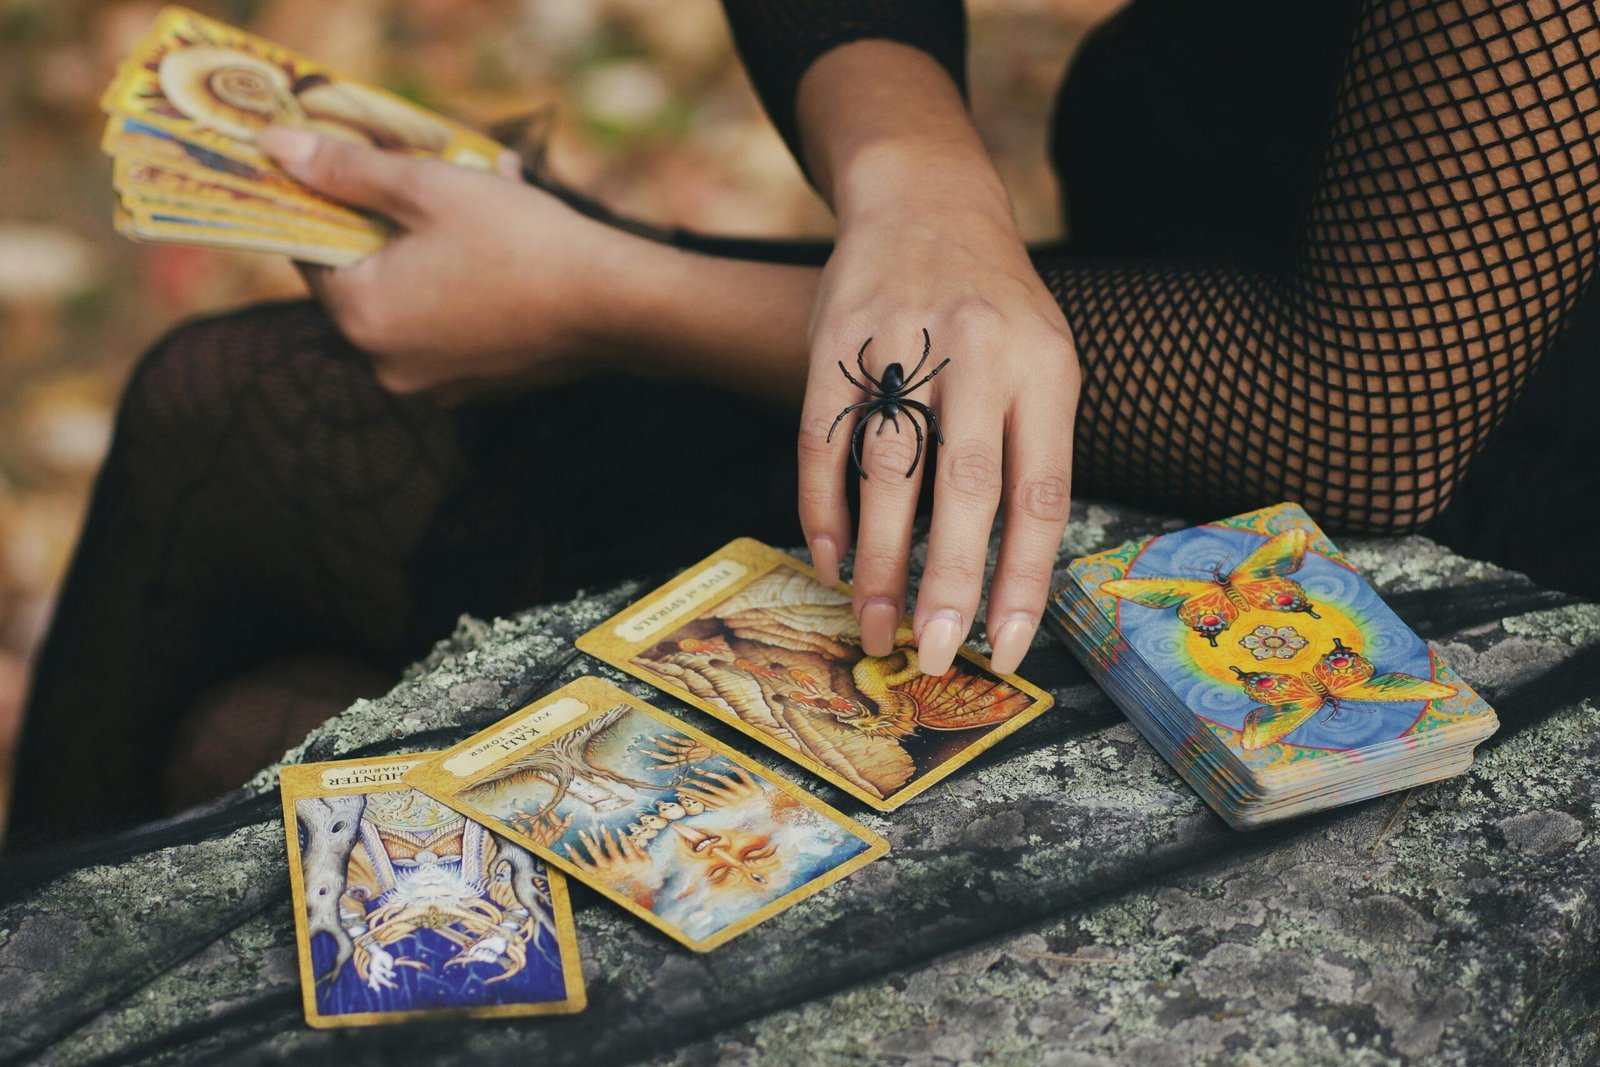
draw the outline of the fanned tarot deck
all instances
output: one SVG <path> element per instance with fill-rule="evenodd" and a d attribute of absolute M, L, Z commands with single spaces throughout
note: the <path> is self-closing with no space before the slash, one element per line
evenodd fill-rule
<path fill-rule="evenodd" d="M 491 139 L 388 92 L 356 82 L 270 42 L 182 8 L 167 7 L 119 70 L 100 101 L 109 118 L 101 147 L 116 160 L 112 179 L 120 198 L 114 215 L 118 230 L 136 239 L 282 253 L 302 261 L 336 267 L 351 264 L 382 247 L 392 232 L 386 221 L 329 200 L 297 183 L 255 147 L 258 134 L 270 124 L 298 126 L 332 138 L 445 161 L 475 170 L 490 170 L 504 149 Z"/>
<path fill-rule="evenodd" d="M 1067 584 L 1053 596 L 1049 611 L 1065 642 L 1145 737 L 1231 826 L 1244 828 L 1445 778 L 1470 767 L 1474 748 L 1499 726 L 1494 711 L 1397 616 L 1300 507 L 1284 504 L 1140 541 L 1072 561 Z"/>

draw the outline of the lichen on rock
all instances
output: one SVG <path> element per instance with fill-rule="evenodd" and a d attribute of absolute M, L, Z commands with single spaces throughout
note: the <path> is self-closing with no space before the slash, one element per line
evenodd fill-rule
<path fill-rule="evenodd" d="M 1500 709 L 1505 726 L 1465 776 L 1244 835 L 1227 829 L 1121 717 L 1058 643 L 1041 637 L 1026 670 L 1056 695 L 1058 707 L 893 814 L 873 813 L 702 715 L 575 651 L 571 642 L 646 587 L 642 582 L 492 621 L 466 619 L 386 696 L 357 703 L 318 728 L 284 762 L 433 747 L 466 735 L 581 673 L 597 673 L 710 730 L 889 837 L 891 854 L 709 955 L 690 954 L 580 888 L 575 895 L 590 1009 L 575 1017 L 519 1023 L 485 1021 L 329 1035 L 301 1022 L 281 824 L 272 804 L 276 764 L 174 842 L 69 872 L 0 905 L 0 1056 L 52 1062 L 234 1060 L 602 1063 L 1058 1063 L 1062 1064 L 1584 1062 L 1597 1056 L 1593 956 L 1600 943 L 1600 791 L 1593 783 L 1600 742 L 1594 678 L 1600 666 L 1600 606 L 1563 603 L 1514 575 L 1454 556 L 1422 538 L 1356 540 L 1342 547 Z M 1081 501 L 1062 544 L 1073 555 L 1174 526 L 1172 519 Z"/>

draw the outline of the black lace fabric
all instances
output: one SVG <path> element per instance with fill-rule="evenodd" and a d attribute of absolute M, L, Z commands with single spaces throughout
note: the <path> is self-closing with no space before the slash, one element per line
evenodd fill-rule
<path fill-rule="evenodd" d="M 1136 500 L 1203 519 L 1283 499 L 1301 500 L 1331 530 L 1409 531 L 1442 509 L 1591 284 L 1597 248 L 1600 29 L 1592 5 L 1544 0 L 1331 0 L 1308 25 L 1302 5 L 1252 0 L 1222 6 L 1141 0 L 1084 48 L 1058 112 L 1057 155 L 1065 154 L 1074 243 L 1034 257 L 1074 330 L 1086 374 L 1077 432 L 1076 492 Z M 315 304 L 258 307 L 178 329 L 146 358 L 128 388 L 114 443 L 36 675 L 21 746 L 10 848 L 149 816 L 177 801 L 160 788 L 186 712 L 208 688 L 299 652 L 334 654 L 393 675 L 468 612 L 490 617 L 626 576 L 662 574 L 740 534 L 795 545 L 794 413 L 694 386 L 603 378 L 502 403 L 452 411 L 386 394 Z M 846 40 L 879 35 L 926 48 L 961 78 L 963 12 L 949 0 L 876 0 L 872 3 L 735 0 L 729 17 L 767 107 L 792 139 L 794 87 L 817 54 Z M 826 250 L 677 238 L 697 252 L 816 262 Z M 1286 100 L 1314 117 L 1283 125 Z M 1094 116 L 1111 151 L 1093 152 Z M 258 766 L 279 752 L 243 753 Z"/>
<path fill-rule="evenodd" d="M 281 724 L 240 720 L 240 713 L 304 719 L 305 696 L 336 710 L 358 695 L 372 695 L 453 628 L 462 612 L 489 619 L 624 577 L 659 575 L 742 534 L 787 544 L 796 542 L 793 412 L 691 385 L 607 376 L 501 403 L 451 410 L 384 392 L 364 355 L 347 345 L 318 304 L 295 302 L 247 309 L 180 327 L 145 356 L 124 394 L 115 438 L 37 670 L 24 724 L 7 848 L 28 849 L 68 834 L 107 831 L 196 799 L 183 771 L 238 783 L 288 747 Z M 220 701 L 233 712 L 197 722 L 194 710 Z M 217 693 L 252 673 L 263 683 L 244 693 Z M 201 740 L 179 734 L 197 727 L 221 734 Z"/>

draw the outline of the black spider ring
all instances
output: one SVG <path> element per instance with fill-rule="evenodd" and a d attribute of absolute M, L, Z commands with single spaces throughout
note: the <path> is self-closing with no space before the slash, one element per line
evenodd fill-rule
<path fill-rule="evenodd" d="M 871 419 L 876 414 L 880 419 L 875 436 L 881 436 L 885 424 L 893 424 L 897 434 L 901 432 L 898 417 L 904 412 L 916 435 L 916 451 L 905 476 L 910 478 L 918 465 L 924 450 L 924 433 L 915 416 L 922 415 L 935 441 L 942 445 L 944 441 L 936 413 L 926 404 L 908 398 L 908 394 L 931 381 L 951 360 L 946 358 L 920 379 L 913 381 L 929 359 L 931 340 L 928 331 L 923 328 L 924 345 L 921 358 L 909 374 L 905 374 L 899 361 L 889 364 L 879 380 L 865 368 L 864 355 L 873 338 L 868 338 L 857 353 L 856 362 L 866 384 L 856 379 L 840 360 L 837 364 L 847 380 L 868 395 L 869 399 L 848 406 L 839 413 L 829 430 L 826 440 L 830 443 L 839 425 L 851 412 L 866 409 L 857 422 L 851 435 L 851 457 L 862 480 L 869 478 L 862 460 L 863 439 Z"/>

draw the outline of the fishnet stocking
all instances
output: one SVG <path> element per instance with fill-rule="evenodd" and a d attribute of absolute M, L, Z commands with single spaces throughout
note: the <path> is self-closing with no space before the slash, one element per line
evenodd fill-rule
<path fill-rule="evenodd" d="M 1364 5 L 1332 106 L 1332 125 L 1292 226 L 1275 235 L 1276 247 L 1244 263 L 1122 261 L 1044 252 L 1035 261 L 1073 328 L 1086 373 L 1076 443 L 1077 490 L 1219 515 L 1279 499 L 1301 500 L 1331 528 L 1362 531 L 1411 530 L 1434 515 L 1516 397 L 1594 273 L 1600 185 L 1593 140 L 1600 131 L 1600 32 L 1593 5 L 1552 0 L 1370 0 Z M 959 2 L 850 4 L 772 1 L 728 4 L 729 17 L 771 113 L 789 119 L 799 76 L 826 47 L 860 37 L 892 37 L 926 48 L 960 77 Z M 898 32 L 913 10 L 926 15 L 916 36 Z M 1116 161 L 1095 157 L 1085 167 L 1116 167 Z M 1283 132 L 1290 152 L 1298 130 Z"/>

